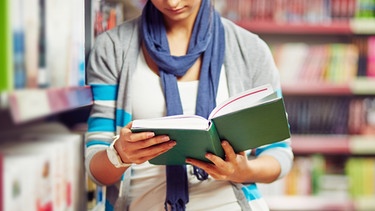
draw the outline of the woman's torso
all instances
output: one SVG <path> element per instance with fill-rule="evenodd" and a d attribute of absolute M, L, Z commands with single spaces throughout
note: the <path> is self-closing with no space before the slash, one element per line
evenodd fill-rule
<path fill-rule="evenodd" d="M 130 193 L 130 210 L 163 210 L 166 193 L 166 187 L 165 166 L 158 166 L 150 164 L 147 162 L 140 165 L 133 165 L 132 170 Z M 137 62 L 137 66 L 132 81 L 134 85 L 132 95 L 132 109 L 133 119 L 150 118 L 165 116 L 166 112 L 164 98 L 160 82 L 160 78 L 147 65 L 143 53 L 141 52 Z M 192 172 L 192 166 L 187 166 L 189 193 L 189 202 L 187 205 L 187 210 L 240 210 L 237 200 L 233 192 L 232 185 L 226 181 L 217 181 L 211 178 L 204 181 L 199 181 Z M 178 82 L 179 91 L 183 107 L 184 114 L 195 114 L 195 106 L 198 87 L 198 81 L 194 80 L 190 81 Z M 226 79 L 223 68 L 220 78 L 218 94 L 216 99 L 218 103 L 224 100 L 228 97 L 228 91 Z"/>

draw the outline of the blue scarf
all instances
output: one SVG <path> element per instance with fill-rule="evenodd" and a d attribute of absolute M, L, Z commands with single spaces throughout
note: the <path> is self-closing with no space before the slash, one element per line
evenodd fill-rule
<path fill-rule="evenodd" d="M 208 118 L 209 114 L 216 105 L 216 97 L 221 69 L 224 57 L 225 45 L 224 29 L 219 15 L 212 7 L 210 0 L 202 0 L 201 6 L 196 19 L 188 49 L 187 54 L 183 56 L 172 56 L 170 52 L 169 46 L 166 34 L 166 29 L 163 20 L 163 16 L 149 0 L 143 10 L 141 32 L 143 41 L 149 54 L 158 67 L 166 103 L 167 115 L 173 115 L 182 114 L 183 110 L 179 94 L 177 82 L 177 77 L 183 76 L 192 65 L 196 62 L 199 57 L 202 57 L 202 61 L 198 89 L 196 108 L 196 114 Z M 185 210 L 185 204 L 189 201 L 186 170 L 186 166 L 167 166 L 166 172 L 167 176 L 167 196 L 165 204 L 167 211 L 167 203 L 171 206 L 172 210 Z M 194 167 L 194 171 L 199 179 L 203 180 L 207 178 L 207 173 L 200 169 Z"/>

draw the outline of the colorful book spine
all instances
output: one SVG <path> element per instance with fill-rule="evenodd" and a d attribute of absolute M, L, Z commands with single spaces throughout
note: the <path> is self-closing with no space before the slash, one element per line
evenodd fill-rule
<path fill-rule="evenodd" d="M 307 0 L 296 0 L 292 1 L 284 0 L 230 0 L 226 0 L 224 4 L 228 5 L 224 8 L 220 8 L 220 12 L 226 17 L 232 20 L 237 21 L 242 20 L 279 22 L 288 23 L 316 23 L 339 22 L 347 22 L 354 17 L 367 15 L 371 13 L 368 8 L 371 8 L 368 2 L 373 0 L 313 0 L 315 1 Z M 360 10 L 356 5 L 361 5 Z"/>
<path fill-rule="evenodd" d="M 38 65 L 39 70 L 38 73 L 38 85 L 40 88 L 44 88 L 48 86 L 47 74 L 46 65 L 46 9 L 45 11 L 46 0 L 39 0 L 39 18 L 40 22 L 39 29 L 38 46 L 39 50 Z"/>
<path fill-rule="evenodd" d="M 13 49 L 13 60 L 14 82 L 14 86 L 16 89 L 25 88 L 26 82 L 25 59 L 24 54 L 25 56 L 25 37 L 23 13 L 22 9 L 23 7 L 23 0 L 11 0 L 11 14 L 12 34 L 13 40 L 12 44 L 13 46 L 12 51 Z"/>
<path fill-rule="evenodd" d="M 11 36 L 10 21 L 9 17 L 10 5 L 10 0 L 4 0 L 0 2 L 0 41 L 4 46 L 0 48 L 0 93 L 2 92 L 11 90 L 13 86 L 13 74 L 11 70 L 11 64 L 12 58 L 11 51 L 11 40 L 12 40 Z"/>
<path fill-rule="evenodd" d="M 38 69 L 39 45 L 39 26 L 40 22 L 39 17 L 39 0 L 27 0 L 23 1 L 23 5 L 22 10 L 24 18 L 23 23 L 24 21 L 24 53 L 25 67 L 26 79 L 25 83 L 26 88 L 38 88 L 38 75 L 39 67 Z"/>
<path fill-rule="evenodd" d="M 367 76 L 370 77 L 375 78 L 375 36 L 372 36 L 368 38 L 368 43 L 367 64 Z"/>
<path fill-rule="evenodd" d="M 355 14 L 355 18 L 360 18 L 358 19 L 365 18 L 375 18 L 375 1 L 373 0 L 357 0 L 356 10 Z"/>

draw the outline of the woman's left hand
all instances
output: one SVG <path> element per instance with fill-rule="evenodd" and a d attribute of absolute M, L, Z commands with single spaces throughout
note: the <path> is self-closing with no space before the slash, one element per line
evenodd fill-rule
<path fill-rule="evenodd" d="M 249 166 L 249 162 L 244 152 L 239 152 L 241 153 L 236 154 L 231 146 L 228 141 L 222 141 L 222 146 L 224 150 L 225 154 L 225 160 L 211 153 L 208 153 L 204 156 L 213 163 L 210 163 L 194 159 L 187 158 L 186 162 L 190 164 L 200 168 L 204 170 L 212 177 L 217 180 L 225 180 L 239 183 L 250 182 L 248 178 L 252 176 L 249 174 L 250 170 Z"/>

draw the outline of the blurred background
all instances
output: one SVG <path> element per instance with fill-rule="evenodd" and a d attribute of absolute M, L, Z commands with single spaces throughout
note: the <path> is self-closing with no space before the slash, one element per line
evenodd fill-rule
<path fill-rule="evenodd" d="M 272 210 L 375 210 L 375 0 L 213 0 L 215 7 L 222 15 L 245 29 L 257 34 L 266 41 L 272 51 L 281 76 L 284 99 L 292 132 L 292 146 L 296 155 L 294 167 L 288 176 L 270 185 L 259 185 Z M 83 166 L 83 138 L 87 127 L 86 123 L 91 107 L 92 99 L 90 88 L 85 81 L 85 64 L 96 36 L 139 14 L 146 0 L 1 0 L 0 5 L 0 106 L 0 203 L 3 211 L 20 210 L 102 210 L 105 188 L 96 186 L 86 177 Z"/>

